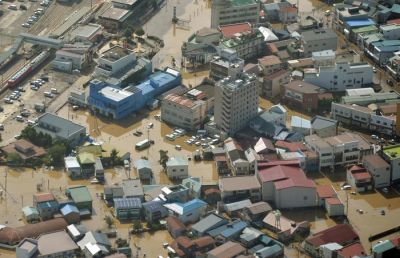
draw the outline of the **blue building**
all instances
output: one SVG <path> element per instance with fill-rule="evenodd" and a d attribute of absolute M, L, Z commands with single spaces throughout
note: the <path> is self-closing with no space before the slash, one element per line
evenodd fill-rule
<path fill-rule="evenodd" d="M 172 69 L 168 68 L 164 71 L 159 71 L 151 75 L 147 80 L 136 86 L 131 85 L 121 89 L 110 85 L 102 81 L 96 80 L 91 81 L 90 86 L 90 93 L 88 99 L 88 103 L 91 110 L 97 113 L 113 119 L 120 119 L 134 112 L 137 112 L 147 104 L 153 101 L 155 97 L 181 84 L 182 79 L 180 73 Z"/>
<path fill-rule="evenodd" d="M 79 223 L 80 221 L 80 213 L 77 207 L 71 204 L 67 204 L 61 208 L 60 211 L 66 221 L 70 224 Z"/>
<path fill-rule="evenodd" d="M 46 220 L 51 219 L 53 218 L 54 214 L 58 212 L 59 205 L 57 201 L 53 200 L 51 200 L 49 201 L 41 202 L 37 204 L 37 207 L 36 207 L 39 213 L 42 220 Z"/>

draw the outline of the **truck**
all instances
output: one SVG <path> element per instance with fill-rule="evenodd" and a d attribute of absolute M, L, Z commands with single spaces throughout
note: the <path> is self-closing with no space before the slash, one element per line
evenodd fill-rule
<path fill-rule="evenodd" d="M 146 139 L 144 140 L 143 140 L 139 142 L 135 145 L 135 149 L 139 151 L 149 148 L 152 142 L 153 141 L 148 140 L 150 139 Z"/>

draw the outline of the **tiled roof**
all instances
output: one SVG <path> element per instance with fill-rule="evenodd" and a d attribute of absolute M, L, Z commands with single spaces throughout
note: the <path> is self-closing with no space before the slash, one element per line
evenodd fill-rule
<path fill-rule="evenodd" d="M 318 188 L 316 189 L 318 197 L 321 198 L 325 198 L 334 197 L 336 194 L 332 186 L 330 185 L 321 185 L 316 187 Z"/>
<path fill-rule="evenodd" d="M 321 231 L 313 235 L 307 239 L 305 241 L 317 248 L 321 245 L 329 243 L 335 243 L 342 244 L 347 243 L 354 240 L 359 239 L 358 235 L 349 224 L 339 224 L 337 225 L 332 227 Z"/>
<path fill-rule="evenodd" d="M 230 38 L 234 37 L 234 34 L 238 33 L 242 33 L 251 30 L 251 26 L 250 23 L 244 22 L 246 23 L 239 23 L 235 24 L 223 25 L 219 26 L 219 29 L 225 38 Z"/>

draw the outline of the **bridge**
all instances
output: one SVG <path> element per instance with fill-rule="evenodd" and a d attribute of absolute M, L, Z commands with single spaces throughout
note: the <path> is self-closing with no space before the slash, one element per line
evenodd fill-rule
<path fill-rule="evenodd" d="M 10 61 L 17 53 L 19 49 L 24 42 L 51 48 L 58 49 L 62 48 L 63 44 L 64 43 L 60 40 L 42 36 L 37 36 L 27 33 L 20 33 L 16 38 L 13 44 L 9 50 L 0 54 L 0 67 L 1 67 Z"/>

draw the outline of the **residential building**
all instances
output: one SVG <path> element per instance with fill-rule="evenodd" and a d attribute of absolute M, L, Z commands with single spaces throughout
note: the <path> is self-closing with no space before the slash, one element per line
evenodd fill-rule
<path fill-rule="evenodd" d="M 29 206 L 26 206 L 22 208 L 22 210 L 25 220 L 29 223 L 34 223 L 40 221 L 40 215 L 38 210 L 37 209 L 37 208 Z"/>
<path fill-rule="evenodd" d="M 189 190 L 189 197 L 192 198 L 201 198 L 201 190 L 202 186 L 201 179 L 198 177 L 189 177 L 187 178 L 182 180 L 182 185 L 187 187 Z"/>
<path fill-rule="evenodd" d="M 272 106 L 269 110 L 265 111 L 259 115 L 254 119 L 250 121 L 250 128 L 260 134 L 260 135 L 271 139 L 275 137 L 285 130 L 286 126 L 287 112 L 285 108 L 279 104 L 278 105 Z"/>
<path fill-rule="evenodd" d="M 180 157 L 172 157 L 167 161 L 166 166 L 167 176 L 172 179 L 183 179 L 188 177 L 188 162 L 186 158 Z"/>
<path fill-rule="evenodd" d="M 181 84 L 181 77 L 180 73 L 172 69 L 168 68 L 164 71 L 158 71 L 152 75 L 145 81 L 136 86 L 132 85 L 122 89 L 113 86 L 98 80 L 92 80 L 90 84 L 90 93 L 88 99 L 88 104 L 91 110 L 98 114 L 114 119 L 121 119 L 132 113 L 137 112 L 147 104 L 153 101 L 155 97 Z"/>
<path fill-rule="evenodd" d="M 249 174 L 250 170 L 250 164 L 246 157 L 245 152 L 237 142 L 233 139 L 229 137 L 228 139 L 224 141 L 224 148 L 230 165 L 234 173 L 234 175 L 244 175 Z"/>
<path fill-rule="evenodd" d="M 373 186 L 372 178 L 365 168 L 359 165 L 351 165 L 351 166 L 347 168 L 347 172 L 346 175 L 347 179 L 347 183 L 353 187 L 356 191 L 357 192 L 362 192 L 370 190 L 372 190 Z"/>
<path fill-rule="evenodd" d="M 85 127 L 70 121 L 54 114 L 49 113 L 45 113 L 39 117 L 37 122 L 33 127 L 37 133 L 41 132 L 49 135 L 54 139 L 59 139 L 69 141 L 70 145 L 75 146 L 79 144 L 86 136 L 86 129 Z"/>
<path fill-rule="evenodd" d="M 90 215 L 92 212 L 92 198 L 86 186 L 71 186 L 66 189 L 66 195 L 72 199 L 76 206 L 79 210 L 82 216 L 83 215 Z"/>
<path fill-rule="evenodd" d="M 170 203 L 175 202 L 185 202 L 189 200 L 190 199 L 189 192 L 189 188 L 182 184 L 178 184 L 180 185 L 167 186 L 162 188 L 161 190 L 161 194 L 158 196 L 162 201 Z"/>
<path fill-rule="evenodd" d="M 235 240 L 239 237 L 242 232 L 249 225 L 245 222 L 240 220 L 235 220 L 230 223 L 226 225 L 221 226 L 209 232 L 209 235 L 215 238 L 217 243 L 225 243 L 229 241 Z"/>
<path fill-rule="evenodd" d="M 231 136 L 232 136 L 239 130 L 245 127 L 249 122 L 252 119 L 257 115 L 258 105 L 258 82 L 255 76 L 243 73 L 238 79 L 226 78 L 221 80 L 216 84 L 215 93 L 215 100 L 214 119 L 217 129 L 221 130 Z"/>
<path fill-rule="evenodd" d="M 265 36 L 259 28 L 251 29 L 247 31 L 241 33 L 237 33 L 231 38 L 225 38 L 221 40 L 220 44 L 220 48 L 227 48 L 233 50 L 235 50 L 239 58 L 241 58 L 245 60 L 260 56 L 262 54 L 265 52 Z M 241 25 L 232 24 L 231 27 L 237 26 Z"/>
<path fill-rule="evenodd" d="M 382 156 L 383 159 L 390 164 L 391 172 L 390 181 L 392 184 L 398 182 L 400 179 L 400 146 L 398 145 L 393 145 L 391 146 L 383 147 L 383 151 Z"/>
<path fill-rule="evenodd" d="M 263 80 L 261 84 L 260 85 L 260 89 L 259 91 L 260 95 L 269 99 L 273 99 L 280 95 L 281 93 L 281 85 L 289 83 L 290 79 L 290 71 L 283 69 L 282 69 L 263 77 L 262 80 Z"/>
<path fill-rule="evenodd" d="M 95 160 L 94 169 L 94 174 L 96 179 L 100 181 L 98 182 L 104 182 L 105 180 L 104 174 L 104 170 L 102 162 L 100 158 L 96 158 Z"/>
<path fill-rule="evenodd" d="M 247 22 L 254 24 L 258 23 L 260 10 L 260 3 L 254 0 L 246 1 L 238 0 L 240 1 L 232 0 L 217 0 L 212 2 L 211 11 L 211 28 L 216 28 L 220 25 L 240 23 Z"/>
<path fill-rule="evenodd" d="M 17 227 L 7 227 L 9 226 L 3 227 L 0 231 L 0 243 L 3 244 L 12 246 L 20 243 L 23 239 L 28 238 L 36 238 L 43 234 L 49 233 L 57 231 L 66 229 L 68 224 L 63 218 L 58 218 L 32 224 L 28 224 L 23 226 Z"/>
<path fill-rule="evenodd" d="M 325 201 L 325 207 L 327 212 L 330 217 L 339 216 L 344 216 L 345 214 L 345 207 L 342 201 L 338 198 L 327 198 Z"/>
<path fill-rule="evenodd" d="M 316 134 L 320 137 L 324 138 L 333 136 L 337 135 L 338 127 L 338 121 L 317 115 L 318 116 L 313 117 L 311 121 L 311 123 L 312 133 Z"/>
<path fill-rule="evenodd" d="M 315 69 L 316 68 L 323 66 L 333 66 L 335 63 L 336 57 L 336 52 L 330 49 L 331 50 L 326 50 L 322 51 L 312 52 L 312 58 L 314 65 Z"/>
<path fill-rule="evenodd" d="M 79 211 L 77 207 L 71 204 L 65 204 L 60 210 L 61 213 L 66 221 L 70 224 L 79 223 L 80 221 L 80 215 Z"/>
<path fill-rule="evenodd" d="M 369 129 L 371 120 L 371 116 L 372 110 L 366 107 L 360 106 L 354 104 L 352 105 L 348 104 L 332 103 L 331 108 L 331 114 L 332 118 L 346 125 L 352 125 L 358 127 L 358 128 Z M 377 124 L 377 122 L 374 123 Z"/>
<path fill-rule="evenodd" d="M 300 167 L 280 165 L 268 167 L 262 167 L 262 164 L 259 164 L 257 175 L 258 178 L 261 183 L 262 195 L 262 201 L 273 201 L 278 209 L 287 208 L 311 207 L 317 205 L 316 198 L 316 187 L 313 181 L 307 178 L 304 172 Z"/>
<path fill-rule="evenodd" d="M 307 82 L 298 80 L 294 80 L 286 84 L 282 85 L 283 92 L 282 95 L 285 103 L 292 106 L 297 108 L 301 108 L 309 112 L 314 111 L 319 109 L 320 101 L 324 99 L 328 100 L 332 99 L 332 94 L 325 91 L 325 89 Z"/>
<path fill-rule="evenodd" d="M 304 50 L 304 56 L 309 57 L 315 52 L 326 50 L 331 50 L 336 51 L 338 42 L 338 38 L 336 34 L 332 29 L 327 28 L 325 29 L 318 29 L 305 31 L 301 33 L 301 42 Z"/>
<path fill-rule="evenodd" d="M 81 176 L 81 167 L 78 161 L 77 157 L 74 156 L 64 157 L 65 168 L 70 178 L 80 178 Z"/>
<path fill-rule="evenodd" d="M 241 245 L 239 243 L 231 242 L 233 241 L 229 241 L 215 248 L 207 253 L 207 258 L 229 258 L 240 257 L 238 256 L 243 255 L 246 253 L 246 249 Z"/>
<path fill-rule="evenodd" d="M 122 28 L 123 25 L 127 23 L 128 19 L 132 14 L 132 10 L 129 10 L 124 8 L 120 8 L 113 6 L 111 6 L 98 16 L 99 22 L 102 26 L 109 31 L 116 31 Z"/>
<path fill-rule="evenodd" d="M 144 159 L 140 159 L 135 161 L 135 167 L 138 175 L 141 180 L 149 180 L 153 178 L 153 175 L 152 168 L 149 161 Z"/>
<path fill-rule="evenodd" d="M 387 116 L 379 114 L 373 113 L 371 111 L 370 116 L 370 127 L 369 125 L 370 130 L 377 132 L 382 133 L 386 135 L 391 136 L 395 135 L 396 131 L 396 115 L 391 115 Z"/>
<path fill-rule="evenodd" d="M 142 206 L 141 199 L 133 197 L 125 197 L 123 198 L 114 198 L 114 213 L 117 219 L 124 221 L 140 220 L 141 218 L 141 212 Z"/>
<path fill-rule="evenodd" d="M 185 226 L 177 217 L 173 216 L 170 216 L 166 218 L 167 228 L 168 232 L 170 233 L 173 238 L 176 238 L 185 234 L 187 230 Z"/>
<path fill-rule="evenodd" d="M 168 210 L 164 207 L 162 202 L 160 201 L 156 201 L 152 201 L 143 203 L 142 205 L 145 218 L 148 223 L 157 222 L 162 219 L 168 216 Z"/>
<path fill-rule="evenodd" d="M 256 144 L 254 146 L 254 150 L 255 150 L 257 154 L 267 154 L 276 153 L 276 150 L 274 145 L 271 140 L 261 137 L 260 137 Z"/>
<path fill-rule="evenodd" d="M 124 192 L 122 186 L 114 185 L 112 186 L 105 186 L 104 189 L 104 199 L 108 206 L 111 206 L 114 198 L 120 198 L 124 197 Z"/>
<path fill-rule="evenodd" d="M 184 236 L 180 236 L 174 241 L 170 244 L 170 245 L 180 257 L 192 257 L 202 255 L 206 252 L 210 251 L 211 249 L 215 248 L 215 243 L 214 239 L 208 236 L 201 237 L 197 239 L 191 241 L 188 237 Z"/>
<path fill-rule="evenodd" d="M 240 200 L 247 198 L 251 199 L 251 201 L 255 202 L 261 200 L 261 186 L 256 176 L 236 176 L 234 177 L 227 177 L 219 179 L 219 186 L 221 193 L 222 200 L 225 202 Z"/>
<path fill-rule="evenodd" d="M 375 189 L 376 188 L 388 187 L 390 185 L 391 181 L 390 165 L 382 158 L 379 155 L 375 154 L 373 155 L 368 155 L 364 156 L 363 161 L 363 165 L 371 175 L 374 185 Z"/>
<path fill-rule="evenodd" d="M 110 253 L 111 248 L 111 244 L 106 234 L 98 232 L 93 231 L 90 231 L 86 232 L 84 237 L 79 241 L 77 243 L 80 249 L 84 252 L 85 256 L 89 258 L 102 257 Z"/>
<path fill-rule="evenodd" d="M 258 59 L 258 64 L 264 76 L 266 76 L 274 73 L 284 68 L 283 65 L 282 61 L 277 56 L 273 55 L 269 55 Z"/>
<path fill-rule="evenodd" d="M 79 70 L 80 71 L 84 69 L 92 60 L 92 50 L 90 49 L 91 45 L 75 44 L 70 45 L 66 45 L 62 48 L 56 51 L 56 56 L 52 62 L 52 66 L 54 69 L 59 70 L 70 73 L 75 70 Z"/>
<path fill-rule="evenodd" d="M 392 75 L 396 80 L 400 79 L 400 52 L 398 51 L 396 52 L 395 52 L 393 57 L 389 58 L 388 62 L 387 62 L 386 66 L 385 66 L 390 75 Z"/>
<path fill-rule="evenodd" d="M 293 5 L 288 1 L 272 2 L 271 1 L 262 5 L 262 9 L 265 13 L 265 18 L 270 22 L 276 23 L 277 22 L 284 23 L 284 24 L 296 22 L 297 20 L 298 8 L 294 5 Z"/>
<path fill-rule="evenodd" d="M 293 221 L 285 217 L 278 210 L 267 213 L 267 216 L 263 220 L 263 224 L 266 228 L 270 230 L 276 234 L 279 241 L 287 241 L 292 239 L 296 236 L 304 235 L 309 233 L 311 224 L 307 221 L 303 221 L 299 222 L 297 221 Z M 278 224 L 276 219 L 277 215 L 280 219 Z"/>
<path fill-rule="evenodd" d="M 319 69 L 306 69 L 304 73 L 304 81 L 315 85 L 325 89 L 329 91 L 335 92 L 340 91 L 338 92 L 344 91 L 351 88 L 360 88 L 372 85 L 373 81 L 372 82 L 373 77 L 372 66 L 366 63 L 355 63 L 351 64 L 342 62 L 340 63 L 336 63 L 335 66 L 325 67 L 319 67 Z"/>
<path fill-rule="evenodd" d="M 309 135 L 311 131 L 311 121 L 297 116 L 293 116 L 291 117 L 290 126 L 293 132 L 296 132 L 301 134 L 302 135 Z"/>
<path fill-rule="evenodd" d="M 17 154 L 25 162 L 33 159 L 43 157 L 46 153 L 46 152 L 43 148 L 39 147 L 28 141 L 24 139 L 19 139 L 1 148 L 2 151 L 7 155 L 13 154 Z"/>
<path fill-rule="evenodd" d="M 98 60 L 98 64 L 95 69 L 94 73 L 94 77 L 100 80 L 104 80 L 105 82 L 114 86 L 115 87 L 120 87 L 132 82 L 136 83 L 142 80 L 151 73 L 152 67 L 151 63 L 149 60 L 142 58 L 137 59 L 135 54 L 131 51 L 118 45 L 116 45 L 102 53 Z M 133 80 L 134 76 L 136 78 Z"/>
<path fill-rule="evenodd" d="M 210 64 L 210 73 L 209 77 L 217 81 L 227 77 L 236 78 L 243 72 L 244 66 L 244 60 L 238 57 L 237 51 L 227 48 L 223 48 L 220 52 L 219 56 L 214 57 Z"/>
<path fill-rule="evenodd" d="M 51 194 L 45 193 L 47 194 L 38 194 L 34 195 L 34 204 L 36 207 L 39 213 L 41 220 L 46 220 L 53 219 L 53 217 L 57 212 L 58 214 L 59 207 L 59 203 L 55 200 L 53 195 Z"/>
<path fill-rule="evenodd" d="M 326 229 L 314 234 L 306 239 L 304 243 L 304 248 L 307 252 L 313 256 L 317 256 L 319 254 L 319 250 L 320 246 L 325 244 L 332 243 L 336 243 L 342 246 L 346 246 L 359 240 L 359 236 L 358 235 L 349 224 L 339 224 L 337 225 Z"/>
<path fill-rule="evenodd" d="M 258 221 L 262 221 L 267 214 L 272 211 L 272 209 L 270 205 L 267 202 L 261 201 L 252 204 L 246 207 L 243 211 L 245 217 L 248 221 L 252 221 L 254 222 Z"/>
<path fill-rule="evenodd" d="M 370 43 L 364 50 L 364 51 L 366 55 L 371 57 L 379 66 L 383 66 L 389 61 L 391 57 L 393 57 L 395 52 L 400 51 L 400 40 L 388 40 L 382 39 L 384 40 L 375 41 Z"/>
<path fill-rule="evenodd" d="M 221 226 L 228 224 L 228 220 L 214 213 L 212 213 L 207 216 L 199 221 L 191 227 L 192 229 L 192 234 L 197 237 L 203 236 L 207 234 L 210 231 Z"/>
<path fill-rule="evenodd" d="M 142 202 L 144 199 L 144 193 L 143 186 L 140 180 L 141 179 L 123 179 L 122 182 L 122 187 L 125 199 L 126 198 L 139 198 Z"/>
<path fill-rule="evenodd" d="M 71 38 L 76 42 L 88 43 L 90 44 L 94 43 L 101 38 L 103 29 L 101 25 L 93 23 L 88 23 L 90 24 L 80 25 L 71 31 Z"/>
<path fill-rule="evenodd" d="M 170 214 L 176 216 L 181 222 L 186 223 L 193 223 L 198 221 L 200 217 L 204 215 L 205 214 L 205 210 L 207 206 L 207 203 L 199 199 L 193 199 L 193 200 L 183 203 L 172 203 L 164 204 L 165 207 L 169 210 Z"/>
<path fill-rule="evenodd" d="M 243 200 L 237 201 L 224 204 L 224 210 L 228 216 L 233 217 L 240 217 L 241 212 L 252 203 L 250 200 L 251 199 L 245 199 Z"/>

